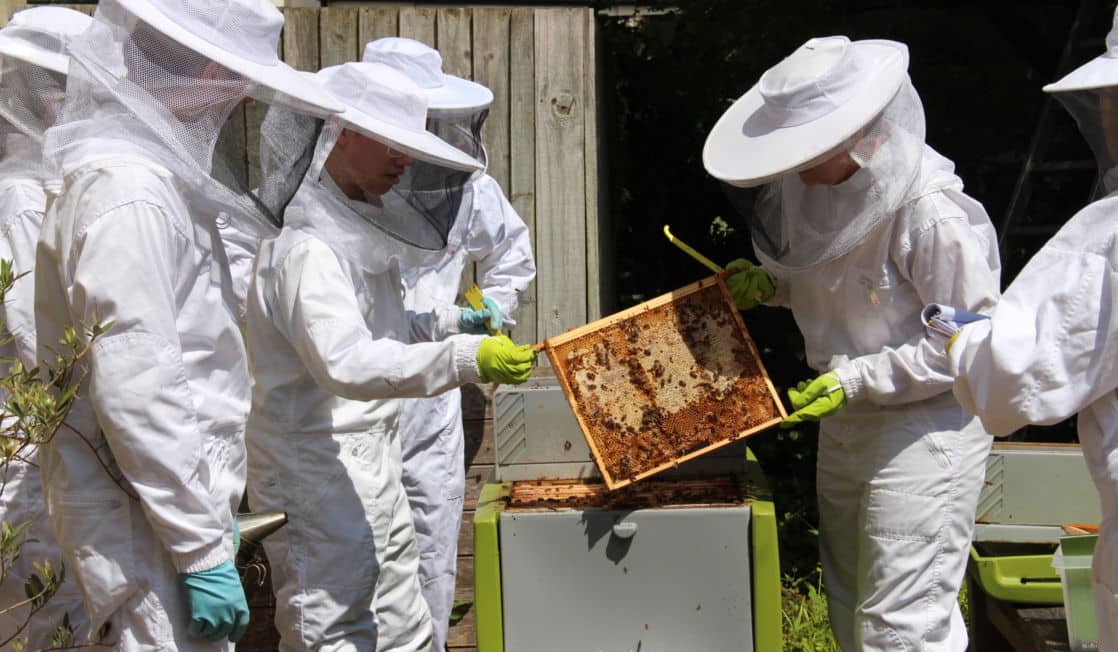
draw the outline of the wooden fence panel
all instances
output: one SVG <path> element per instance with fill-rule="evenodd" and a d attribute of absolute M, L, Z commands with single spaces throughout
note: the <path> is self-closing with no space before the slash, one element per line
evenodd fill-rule
<path fill-rule="evenodd" d="M 359 46 L 362 52 L 368 42 L 379 38 L 399 35 L 399 9 L 391 6 L 377 6 L 373 7 L 361 7 L 359 18 Z"/>
<path fill-rule="evenodd" d="M 509 127 L 510 133 L 509 184 L 505 189 L 512 205 L 527 225 L 532 234 L 533 252 L 539 251 L 540 241 L 537 227 L 535 158 L 536 154 L 535 81 L 535 29 L 534 10 L 526 8 L 514 8 L 510 17 L 509 56 Z M 537 278 L 520 296 L 520 307 L 516 316 L 518 324 L 516 331 L 517 341 L 539 341 L 544 337 L 539 326 L 537 294 L 539 278 L 552 274 L 562 275 L 564 271 L 560 269 L 551 270 L 543 267 L 537 253 Z"/>
<path fill-rule="evenodd" d="M 363 43 L 359 43 L 358 7 L 327 7 L 320 10 L 320 67 L 325 67 L 357 60 L 360 56 L 359 47 L 363 47 Z"/>
<path fill-rule="evenodd" d="M 399 12 L 399 35 L 420 41 L 432 47 L 436 46 L 435 24 L 436 20 L 436 9 L 428 7 L 402 6 Z"/>
<path fill-rule="evenodd" d="M 585 170 L 582 161 L 573 166 L 571 153 L 584 154 L 585 144 L 586 96 L 583 84 L 583 58 L 571 53 L 585 53 L 587 48 L 584 20 L 580 14 L 566 9 L 538 9 L 535 14 L 536 52 L 536 150 L 535 155 L 537 220 L 536 257 L 540 269 L 552 272 L 537 276 L 538 335 L 541 339 L 561 334 L 568 329 L 587 323 L 587 311 Z"/>

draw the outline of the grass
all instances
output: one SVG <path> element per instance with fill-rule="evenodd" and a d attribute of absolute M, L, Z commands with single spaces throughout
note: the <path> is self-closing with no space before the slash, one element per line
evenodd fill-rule
<path fill-rule="evenodd" d="M 840 652 L 831 632 L 828 617 L 827 602 L 818 579 L 813 583 L 806 578 L 785 575 L 782 584 L 784 650 L 791 652 Z"/>
<path fill-rule="evenodd" d="M 816 570 L 814 583 L 808 577 L 796 577 L 785 575 L 782 581 L 782 595 L 784 648 L 785 652 L 841 652 L 830 630 L 826 597 L 822 590 L 819 569 Z M 967 588 L 964 582 L 959 595 L 959 602 L 965 621 L 969 623 L 969 604 Z"/>

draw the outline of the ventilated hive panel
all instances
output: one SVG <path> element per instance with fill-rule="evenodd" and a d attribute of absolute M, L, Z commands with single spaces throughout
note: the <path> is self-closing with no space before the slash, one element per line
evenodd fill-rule
<path fill-rule="evenodd" d="M 715 276 L 546 341 L 544 345 L 609 488 L 615 489 L 742 438 L 779 422 L 785 415 L 754 346 L 719 276 Z"/>

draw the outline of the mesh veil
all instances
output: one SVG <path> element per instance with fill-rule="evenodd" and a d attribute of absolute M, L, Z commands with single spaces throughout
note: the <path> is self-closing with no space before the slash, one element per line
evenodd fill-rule
<path fill-rule="evenodd" d="M 1103 184 L 1104 191 L 1108 193 L 1118 190 L 1118 132 L 1118 87 L 1102 87 L 1093 89 L 1057 92 L 1053 94 L 1073 117 L 1076 121 L 1080 131 L 1091 148 L 1096 159 Z"/>
<path fill-rule="evenodd" d="M 305 232 L 328 244 L 338 256 L 371 273 L 383 273 L 393 266 L 404 267 L 434 264 L 444 255 L 448 232 L 453 223 L 453 218 L 445 225 L 446 231 L 435 227 L 436 220 L 418 208 L 423 203 L 415 201 L 409 191 L 399 191 L 395 188 L 381 197 L 363 201 L 346 197 L 333 182 L 325 170 L 325 163 L 346 123 L 333 117 L 321 131 L 315 153 L 304 182 L 285 213 L 284 227 Z M 262 137 L 266 138 L 275 130 L 285 128 L 284 124 L 269 117 L 262 126 Z"/>
<path fill-rule="evenodd" d="M 101 0 L 91 26 L 70 44 L 71 61 L 66 100 L 56 126 L 47 133 L 43 154 L 56 173 L 65 174 L 91 160 L 117 155 L 139 157 L 165 166 L 181 184 L 192 190 L 191 202 L 205 214 L 231 216 L 240 229 L 264 238 L 277 234 L 286 201 L 290 199 L 303 175 L 292 166 L 309 164 L 308 149 L 314 145 L 315 130 L 301 130 L 283 138 L 261 139 L 260 174 L 253 191 L 248 191 L 246 177 L 229 171 L 238 165 L 244 166 L 244 150 L 215 148 L 223 126 L 246 97 L 261 96 L 275 101 L 267 110 L 290 112 L 280 97 L 254 85 L 252 81 L 183 46 L 128 14 L 115 0 Z"/>
<path fill-rule="evenodd" d="M 7 55 L 0 60 L 0 178 L 24 177 L 43 182 L 47 176 L 42 154 L 43 132 L 53 123 L 65 97 L 66 80 L 64 75 Z"/>
<path fill-rule="evenodd" d="M 419 215 L 430 228 L 422 230 L 394 228 L 390 230 L 399 235 L 410 231 L 405 241 L 419 248 L 433 250 L 445 248 L 448 235 L 458 215 L 466 186 L 473 177 L 484 173 L 484 169 L 473 173 L 456 170 L 434 163 L 416 160 L 384 198 L 384 204 L 409 220 Z M 431 112 L 427 121 L 427 130 L 484 164 L 487 160 L 487 154 L 482 144 L 481 131 L 489 112 L 487 108 L 464 115 L 441 115 Z"/>
<path fill-rule="evenodd" d="M 752 212 L 751 231 L 757 255 L 764 265 L 776 270 L 799 271 L 830 261 L 844 254 L 863 241 L 865 237 L 890 220 L 897 209 L 910 199 L 920 172 L 925 140 L 924 112 L 919 97 L 911 83 L 905 80 L 884 110 L 838 150 L 802 167 L 808 168 L 846 149 L 860 168 L 852 177 L 837 185 L 805 185 L 795 171 L 760 189 Z M 738 189 L 727 188 L 728 195 L 735 201 Z"/>

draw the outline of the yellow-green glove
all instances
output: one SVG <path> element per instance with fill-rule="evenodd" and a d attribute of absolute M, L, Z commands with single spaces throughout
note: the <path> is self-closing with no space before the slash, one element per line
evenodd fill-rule
<path fill-rule="evenodd" d="M 479 346 L 476 359 L 478 371 L 483 381 L 507 384 L 520 384 L 528 379 L 538 353 L 529 345 L 517 345 L 504 334 L 485 338 Z"/>
<path fill-rule="evenodd" d="M 787 390 L 795 411 L 781 422 L 781 428 L 791 428 L 805 421 L 818 421 L 837 412 L 846 403 L 846 396 L 838 376 L 833 372 L 828 372 L 809 382 L 805 381 L 798 383 L 797 387 Z"/>
<path fill-rule="evenodd" d="M 748 310 L 772 298 L 775 293 L 775 286 L 773 280 L 763 268 L 756 266 L 748 260 L 739 258 L 732 261 L 726 266 L 726 270 L 734 273 L 727 276 L 725 280 L 727 287 L 739 310 Z"/>

